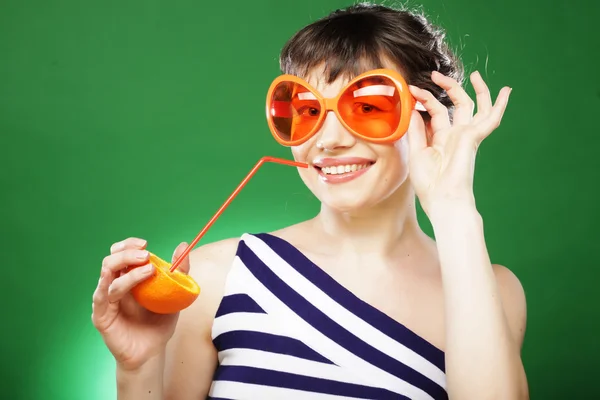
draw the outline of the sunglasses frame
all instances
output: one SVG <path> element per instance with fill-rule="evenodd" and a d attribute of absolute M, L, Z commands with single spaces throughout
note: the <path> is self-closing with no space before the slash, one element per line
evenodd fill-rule
<path fill-rule="evenodd" d="M 367 141 L 375 143 L 391 143 L 400 139 L 407 131 L 411 117 L 411 113 L 417 104 L 416 101 L 410 92 L 407 83 L 401 74 L 395 71 L 388 69 L 375 69 L 363 73 L 357 76 L 353 79 L 341 89 L 337 96 L 330 98 L 323 97 L 320 92 L 303 79 L 293 75 L 286 74 L 278 76 L 271 84 L 267 93 L 266 108 L 266 112 L 267 122 L 272 135 L 278 143 L 284 146 L 289 147 L 301 145 L 312 138 L 320 130 L 328 112 L 332 111 L 344 127 L 355 136 Z M 338 104 L 341 98 L 352 85 L 364 78 L 380 76 L 390 79 L 395 85 L 399 92 L 400 100 L 400 120 L 396 129 L 392 135 L 384 138 L 375 138 L 366 136 L 351 128 L 344 120 L 341 116 L 338 109 Z M 278 85 L 284 82 L 290 82 L 302 85 L 314 94 L 322 110 L 317 121 L 309 134 L 300 139 L 286 141 L 279 136 L 271 115 L 271 103 L 274 92 Z"/>

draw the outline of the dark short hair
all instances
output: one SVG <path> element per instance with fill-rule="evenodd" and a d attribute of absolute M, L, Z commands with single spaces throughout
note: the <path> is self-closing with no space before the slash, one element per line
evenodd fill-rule
<path fill-rule="evenodd" d="M 324 64 L 327 82 L 331 83 L 341 76 L 350 79 L 369 69 L 382 68 L 382 59 L 386 58 L 399 67 L 408 83 L 430 91 L 445 105 L 452 111 L 452 103 L 443 90 L 431 81 L 431 72 L 435 70 L 456 80 L 462 85 L 464 77 L 463 65 L 450 49 L 445 40 L 445 32 L 440 28 L 432 24 L 422 13 L 363 2 L 344 9 L 339 9 L 301 29 L 283 47 L 280 57 L 280 67 L 283 73 L 304 77 L 314 68 Z"/>

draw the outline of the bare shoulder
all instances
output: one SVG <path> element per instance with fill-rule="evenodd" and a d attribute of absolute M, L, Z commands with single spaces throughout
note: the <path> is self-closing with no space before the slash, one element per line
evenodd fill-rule
<path fill-rule="evenodd" d="M 493 268 L 507 319 L 514 337 L 518 344 L 522 346 L 526 328 L 527 314 L 526 295 L 522 284 L 516 275 L 508 267 L 494 263 Z"/>
<path fill-rule="evenodd" d="M 190 252 L 190 274 L 198 283 L 203 288 L 208 286 L 202 282 L 212 282 L 225 279 L 231 267 L 240 238 L 230 238 L 203 245 Z"/>
<path fill-rule="evenodd" d="M 211 325 L 213 317 L 216 312 L 222 297 L 227 276 L 231 268 L 240 238 L 230 238 L 203 245 L 190 252 L 190 276 L 197 282 L 201 289 L 200 294 L 196 301 L 187 309 L 181 313 L 180 322 L 184 324 L 204 324 L 205 329 Z"/>
<path fill-rule="evenodd" d="M 297 247 L 303 247 L 304 242 L 312 237 L 311 233 L 313 232 L 312 224 L 313 220 L 305 220 L 279 229 L 274 231 L 270 232 L 270 234 L 280 238 L 293 244 Z"/>
<path fill-rule="evenodd" d="M 217 354 L 212 341 L 212 327 L 215 315 L 223 296 L 226 280 L 234 259 L 240 238 L 231 238 L 200 246 L 190 252 L 190 275 L 200 287 L 200 294 L 193 304 L 181 312 L 179 318 L 175 332 L 167 347 L 167 355 L 165 367 L 165 399 L 189 399 L 206 398 L 217 363 Z"/>

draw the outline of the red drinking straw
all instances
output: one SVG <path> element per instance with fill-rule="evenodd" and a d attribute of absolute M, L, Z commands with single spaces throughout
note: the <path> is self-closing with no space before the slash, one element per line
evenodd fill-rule
<path fill-rule="evenodd" d="M 294 166 L 305 168 L 308 168 L 308 164 L 294 161 L 267 156 L 261 158 L 253 168 L 242 181 L 234 191 L 213 216 L 186 249 L 173 264 L 169 272 L 174 272 L 182 261 L 196 245 L 202 237 L 228 206 L 250 179 L 263 164 L 267 162 L 271 162 L 285 165 Z"/>

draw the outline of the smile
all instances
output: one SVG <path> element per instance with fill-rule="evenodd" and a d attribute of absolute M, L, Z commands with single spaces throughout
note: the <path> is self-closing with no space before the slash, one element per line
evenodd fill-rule
<path fill-rule="evenodd" d="M 353 172 L 369 167 L 372 164 L 367 163 L 365 164 L 350 164 L 334 166 L 327 167 L 323 167 L 321 170 L 324 175 L 336 175 Z"/>
<path fill-rule="evenodd" d="M 374 163 L 371 161 L 362 159 L 355 162 L 351 162 L 343 163 L 338 160 L 335 162 L 324 163 L 320 165 L 314 165 L 315 168 L 322 182 L 330 184 L 336 184 L 348 182 L 358 178 L 368 171 Z"/>

